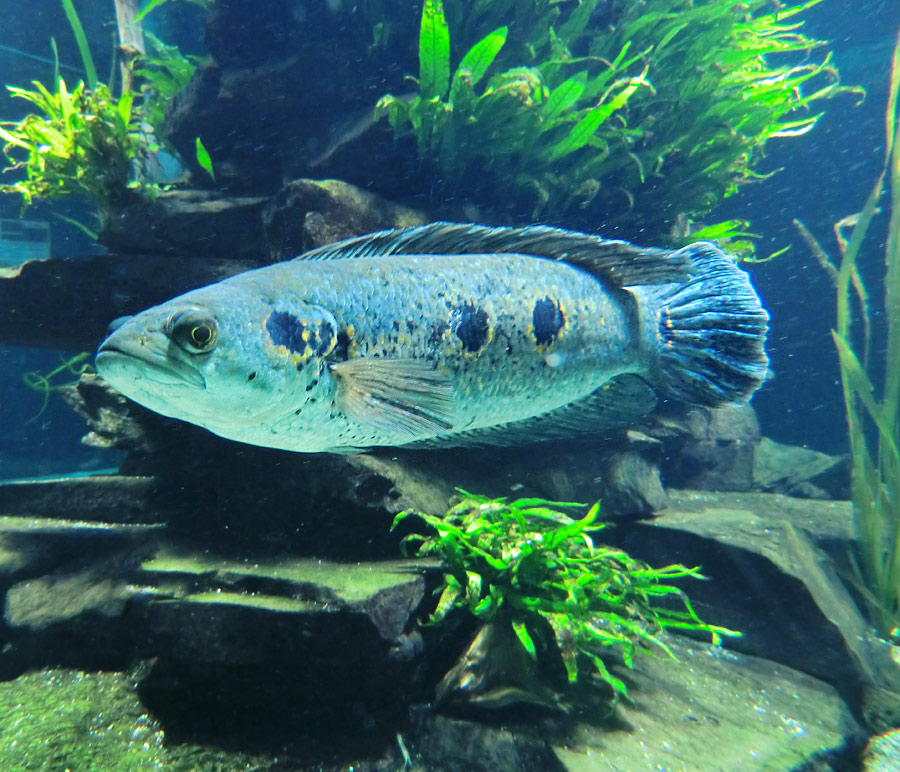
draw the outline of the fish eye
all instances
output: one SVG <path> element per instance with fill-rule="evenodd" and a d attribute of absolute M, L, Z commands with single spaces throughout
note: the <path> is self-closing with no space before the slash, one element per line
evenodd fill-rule
<path fill-rule="evenodd" d="M 191 309 L 178 314 L 171 319 L 168 326 L 168 336 L 189 353 L 198 354 L 209 353 L 215 347 L 217 336 L 217 326 L 215 320 L 206 312 L 199 309 Z"/>

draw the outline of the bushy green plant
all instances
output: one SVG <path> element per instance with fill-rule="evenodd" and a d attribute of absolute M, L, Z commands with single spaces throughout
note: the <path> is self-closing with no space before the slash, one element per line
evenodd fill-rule
<path fill-rule="evenodd" d="M 116 100 L 103 83 L 91 90 L 81 81 L 70 93 L 63 79 L 59 78 L 53 93 L 37 80 L 33 82 L 35 90 L 7 87 L 12 95 L 30 102 L 37 109 L 18 122 L 1 122 L 0 137 L 6 143 L 4 151 L 11 165 L 6 171 L 24 169 L 25 178 L 16 182 L 0 185 L 0 191 L 21 193 L 27 206 L 36 198 L 50 198 L 81 193 L 91 198 L 102 212 L 124 195 L 128 187 L 131 160 L 137 155 L 141 140 L 132 113 L 134 94 L 129 91 Z"/>
<path fill-rule="evenodd" d="M 443 578 L 439 601 L 429 623 L 439 623 L 452 608 L 463 607 L 485 623 L 500 622 L 511 626 L 524 649 L 534 658 L 539 651 L 535 643 L 541 619 L 550 625 L 570 682 L 578 680 L 578 657 L 585 658 L 604 681 L 619 693 L 626 693 L 625 683 L 610 673 L 600 654 L 604 647 L 615 647 L 628 667 L 632 667 L 634 653 L 644 644 L 671 656 L 671 651 L 658 634 L 663 629 L 686 629 L 708 633 L 717 644 L 722 636 L 739 633 L 700 621 L 683 591 L 667 582 L 686 577 L 702 578 L 698 569 L 677 564 L 655 569 L 615 548 L 596 544 L 592 536 L 608 525 L 598 521 L 599 504 L 592 507 L 582 519 L 573 519 L 559 510 L 583 505 L 534 499 L 492 499 L 460 491 L 462 499 L 443 516 L 407 511 L 398 515 L 393 525 L 414 514 L 434 528 L 435 535 L 410 534 L 404 542 L 418 545 L 418 556 L 436 555 L 442 560 Z M 662 598 L 676 600 L 677 604 L 659 602 Z"/>
<path fill-rule="evenodd" d="M 119 98 L 115 99 L 108 86 L 96 80 L 96 70 L 81 24 L 71 0 L 62 0 L 80 51 L 87 76 L 87 85 L 81 81 L 70 93 L 64 80 L 57 74 L 53 90 L 34 80 L 34 90 L 6 86 L 12 95 L 29 101 L 37 109 L 21 120 L 0 122 L 0 137 L 5 143 L 3 151 L 11 165 L 3 171 L 24 173 L 24 178 L 14 183 L 0 184 L 0 192 L 22 194 L 25 207 L 37 199 L 83 194 L 95 203 L 101 223 L 114 205 L 124 199 L 129 189 L 151 194 L 157 190 L 156 184 L 148 180 L 145 171 L 161 145 L 175 153 L 165 140 L 163 125 L 165 104 L 186 86 L 201 58 L 183 56 L 177 47 L 166 45 L 151 34 L 145 33 L 152 53 L 138 55 L 130 62 L 134 73 L 140 80 L 140 91 L 125 88 Z M 200 166 L 213 178 L 212 161 L 197 137 L 197 159 Z M 160 4 L 155 2 L 146 8 L 145 13 Z M 82 225 L 74 223 L 91 235 L 95 235 Z M 191 0 L 204 6 L 204 0 Z"/>
<path fill-rule="evenodd" d="M 378 105 L 399 135 L 412 129 L 422 160 L 433 167 L 435 184 L 447 194 L 503 201 L 520 218 L 586 220 L 588 227 L 610 226 L 628 220 L 630 230 L 646 226 L 662 234 L 679 214 L 702 215 L 745 182 L 760 177 L 754 170 L 769 139 L 803 134 L 819 117 L 808 109 L 843 90 L 827 53 L 812 62 L 812 53 L 823 44 L 799 33 L 795 17 L 821 0 L 773 10 L 770 0 L 752 0 L 737 7 L 731 0 L 650 0 L 642 2 L 583 0 L 574 5 L 541 0 L 513 3 L 506 0 L 425 0 L 420 28 L 418 93 L 410 97 L 386 95 Z M 810 81 L 818 85 L 802 94 Z"/>
<path fill-rule="evenodd" d="M 900 639 L 900 144 L 897 125 L 900 120 L 900 34 L 894 52 L 886 120 L 885 165 L 862 211 L 835 224 L 840 257 L 837 267 L 809 232 L 803 233 L 837 286 L 837 319 L 833 337 L 838 351 L 852 462 L 851 495 L 853 503 L 857 548 L 853 561 L 856 585 L 868 608 L 870 618 L 881 637 Z M 884 362 L 872 362 L 870 356 L 872 325 L 867 292 L 857 263 L 882 197 L 890 199 L 888 231 L 885 246 L 884 306 L 887 332 Z M 855 298 L 860 308 L 853 310 Z"/>

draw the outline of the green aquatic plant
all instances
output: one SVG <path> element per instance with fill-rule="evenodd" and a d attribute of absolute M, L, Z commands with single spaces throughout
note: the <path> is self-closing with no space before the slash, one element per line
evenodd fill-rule
<path fill-rule="evenodd" d="M 4 172 L 25 172 L 24 178 L 14 183 L 0 184 L 0 193 L 21 193 L 25 207 L 35 199 L 84 194 L 94 201 L 102 218 L 112 203 L 123 198 L 128 187 L 131 164 L 139 152 L 141 135 L 132 92 L 126 91 L 118 99 L 114 98 L 109 88 L 98 81 L 94 61 L 79 17 L 72 0 L 61 0 L 81 57 L 87 78 L 70 91 L 59 74 L 58 62 L 53 88 L 33 80 L 34 90 L 6 86 L 12 96 L 30 102 L 36 110 L 19 121 L 0 121 L 0 138 L 5 143 L 3 151 L 10 164 Z M 55 53 L 55 41 L 51 41 Z"/>
<path fill-rule="evenodd" d="M 150 772 L 170 768 L 163 744 L 164 732 L 145 712 L 128 677 L 114 673 L 84 673 L 72 670 L 44 670 L 23 675 L 13 680 L 0 683 L 0 769 L 21 772 L 37 772 L 49 770 L 102 770 L 106 772 Z"/>
<path fill-rule="evenodd" d="M 464 608 L 484 623 L 509 627 L 528 655 L 535 659 L 542 648 L 537 645 L 543 625 L 549 625 L 570 683 L 579 678 L 579 658 L 589 663 L 597 674 L 618 693 L 626 693 L 625 683 L 610 672 L 600 653 L 612 646 L 630 669 L 634 654 L 643 644 L 672 657 L 671 651 L 659 634 L 664 628 L 707 632 L 716 644 L 722 635 L 740 634 L 700 620 L 683 591 L 667 582 L 687 577 L 703 578 L 697 569 L 677 564 L 655 569 L 618 549 L 595 543 L 593 536 L 609 524 L 598 522 L 599 504 L 594 506 L 580 519 L 573 519 L 560 510 L 584 505 L 533 499 L 493 499 L 460 491 L 461 500 L 442 516 L 406 511 L 395 517 L 394 526 L 409 516 L 419 517 L 434 529 L 435 535 L 411 534 L 403 541 L 417 545 L 418 556 L 437 556 L 442 560 L 443 577 L 440 598 L 429 624 L 439 623 L 452 608 Z"/>
<path fill-rule="evenodd" d="M 198 65 L 207 61 L 204 57 L 184 56 L 176 45 L 168 45 L 146 30 L 142 33 L 150 53 L 136 55 L 130 64 L 133 75 L 139 79 L 141 100 L 141 117 L 152 127 L 154 136 L 164 141 L 165 137 L 165 111 L 167 103 L 187 86 Z"/>
<path fill-rule="evenodd" d="M 837 292 L 837 315 L 833 338 L 838 352 L 852 463 L 851 489 L 856 535 L 856 550 L 852 561 L 856 586 L 866 604 L 871 621 L 880 635 L 888 640 L 900 634 L 900 272 L 900 137 L 897 130 L 900 117 L 900 34 L 893 55 L 889 96 L 886 113 L 886 140 L 884 166 L 862 211 L 837 223 L 834 228 L 841 259 L 836 264 L 809 232 L 798 223 L 804 236 L 834 282 Z M 870 354 L 873 324 L 868 292 L 859 269 L 859 260 L 873 220 L 883 198 L 889 198 L 889 219 L 885 250 L 884 306 L 886 337 L 884 362 L 873 362 Z"/>
<path fill-rule="evenodd" d="M 0 184 L 0 193 L 21 193 L 25 207 L 37 199 L 84 194 L 95 204 L 101 224 L 112 208 L 126 199 L 130 191 L 151 195 L 158 189 L 146 173 L 161 146 L 174 153 L 164 135 L 165 105 L 186 86 L 202 57 L 184 57 L 177 47 L 167 45 L 149 33 L 145 33 L 151 53 L 136 55 L 128 64 L 141 83 L 139 91 L 127 87 L 117 99 L 106 84 L 97 81 L 96 71 L 83 30 L 71 0 L 62 0 L 81 54 L 87 78 L 70 91 L 58 72 L 52 89 L 37 81 L 33 82 L 34 90 L 6 86 L 12 95 L 30 102 L 35 110 L 18 121 L 0 121 L 0 138 L 5 144 L 3 151 L 10 165 L 3 171 L 17 173 L 24 178 L 12 183 Z M 197 146 L 197 161 L 212 177 L 211 162 L 205 166 L 202 145 Z"/>
<path fill-rule="evenodd" d="M 147 14 L 159 7 L 170 2 L 174 2 L 176 0 L 149 0 L 143 9 L 135 17 L 135 23 L 141 22 Z M 206 10 L 212 8 L 213 0 L 182 0 L 198 6 Z"/>
<path fill-rule="evenodd" d="M 60 0 L 75 39 L 86 75 L 86 81 L 90 89 L 96 89 L 98 81 L 95 65 L 83 27 L 72 0 Z M 54 43 L 54 53 L 56 53 L 55 42 Z"/>
<path fill-rule="evenodd" d="M 13 96 L 28 101 L 37 109 L 18 122 L 0 122 L 0 137 L 5 143 L 4 152 L 11 165 L 4 171 L 23 170 L 26 176 L 17 182 L 0 184 L 0 192 L 21 194 L 27 206 L 34 199 L 83 194 L 95 202 L 101 214 L 107 211 L 112 203 L 122 199 L 130 186 L 130 165 L 140 149 L 140 134 L 132 114 L 134 93 L 129 90 L 116 100 L 103 83 L 92 90 L 81 81 L 70 93 L 63 78 L 58 78 L 54 92 L 37 81 L 33 81 L 34 90 L 6 87 Z"/>
<path fill-rule="evenodd" d="M 515 66 L 490 76 L 483 88 L 478 88 L 507 43 L 509 28 L 503 25 L 484 36 L 465 53 L 451 77 L 450 58 L 450 31 L 441 0 L 425 0 L 420 28 L 418 93 L 410 98 L 387 95 L 380 100 L 376 115 L 386 115 L 398 136 L 410 125 L 415 135 L 421 160 L 433 162 L 445 187 L 459 187 L 477 171 L 489 171 L 492 182 L 506 178 L 527 192 L 536 201 L 536 214 L 550 203 L 551 194 L 545 184 L 551 168 L 570 168 L 575 177 L 553 191 L 567 201 L 554 200 L 554 206 L 585 202 L 595 193 L 592 178 L 595 162 L 585 167 L 574 159 L 586 160 L 582 151 L 590 147 L 593 160 L 605 155 L 612 144 L 626 143 L 630 130 L 622 123 L 609 120 L 624 107 L 639 88 L 652 88 L 642 74 L 629 75 L 625 72 L 641 57 L 628 55 L 627 45 L 598 73 L 592 75 L 587 68 L 559 80 L 555 87 L 543 71 L 533 66 Z M 587 18 L 572 19 L 566 29 L 574 38 L 587 22 Z"/>
<path fill-rule="evenodd" d="M 211 158 L 209 153 L 201 141 L 200 137 L 196 137 L 195 144 L 196 159 L 198 164 L 209 176 L 215 182 L 215 174 Z"/>
<path fill-rule="evenodd" d="M 703 215 L 745 183 L 762 177 L 754 170 L 769 139 L 801 135 L 813 127 L 820 116 L 809 109 L 843 91 L 828 53 L 814 55 L 825 44 L 801 34 L 796 18 L 820 0 L 784 7 L 766 0 L 751 0 L 738 6 L 730 0 L 648 0 L 641 2 L 582 0 L 574 4 L 540 0 L 521 3 L 475 0 L 425 0 L 420 24 L 418 92 L 410 96 L 386 95 L 375 113 L 388 116 L 396 135 L 414 134 L 420 157 L 444 194 L 503 201 L 518 217 L 583 221 L 592 229 L 624 223 L 665 233 L 679 215 Z"/>
<path fill-rule="evenodd" d="M 25 385 L 30 389 L 39 393 L 42 397 L 42 404 L 39 410 L 28 422 L 29 423 L 40 417 L 46 409 L 49 403 L 50 394 L 62 388 L 76 384 L 82 375 L 93 371 L 93 365 L 86 361 L 92 356 L 92 352 L 81 352 L 64 360 L 56 367 L 45 373 L 34 371 L 25 372 L 22 377 Z M 58 377 L 68 375 L 73 378 L 66 383 L 58 384 L 54 382 Z"/>

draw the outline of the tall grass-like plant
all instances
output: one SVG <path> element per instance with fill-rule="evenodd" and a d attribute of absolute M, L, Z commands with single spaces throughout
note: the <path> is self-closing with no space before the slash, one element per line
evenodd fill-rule
<path fill-rule="evenodd" d="M 885 164 L 862 211 L 834 225 L 841 257 L 836 268 L 823 249 L 802 226 L 803 234 L 835 283 L 837 294 L 837 317 L 833 337 L 838 352 L 852 461 L 851 497 L 853 502 L 857 548 L 853 560 L 856 586 L 865 601 L 874 627 L 884 639 L 896 638 L 900 624 L 900 447 L 900 143 L 898 139 L 898 97 L 900 90 L 900 34 L 893 57 L 886 121 Z M 872 364 L 869 354 L 872 333 L 868 296 L 857 264 L 873 219 L 884 199 L 888 199 L 889 221 L 885 252 L 884 304 L 886 324 L 886 351 L 883 363 Z"/>
<path fill-rule="evenodd" d="M 385 95 L 378 109 L 388 116 L 396 135 L 414 134 L 424 172 L 433 176 L 432 190 L 505 207 L 517 218 L 561 221 L 594 229 L 626 224 L 631 232 L 645 227 L 662 237 L 680 217 L 701 217 L 745 183 L 762 177 L 755 169 L 769 140 L 803 135 L 817 123 L 821 102 L 845 90 L 822 42 L 802 34 L 799 18 L 820 0 L 786 6 L 765 0 L 660 0 L 599 2 L 424 0 L 420 29 L 418 92 L 409 97 Z"/>

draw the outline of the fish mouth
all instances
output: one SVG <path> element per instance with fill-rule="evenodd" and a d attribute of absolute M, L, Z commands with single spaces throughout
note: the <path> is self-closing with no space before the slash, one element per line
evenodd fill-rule
<path fill-rule="evenodd" d="M 194 367 L 170 356 L 166 349 L 161 349 L 150 342 L 136 341 L 127 338 L 116 340 L 118 336 L 114 334 L 100 345 L 94 361 L 101 376 L 115 385 L 117 375 L 122 374 L 130 380 L 144 379 L 168 386 L 184 386 L 195 389 L 206 389 L 206 381 L 202 374 Z"/>

